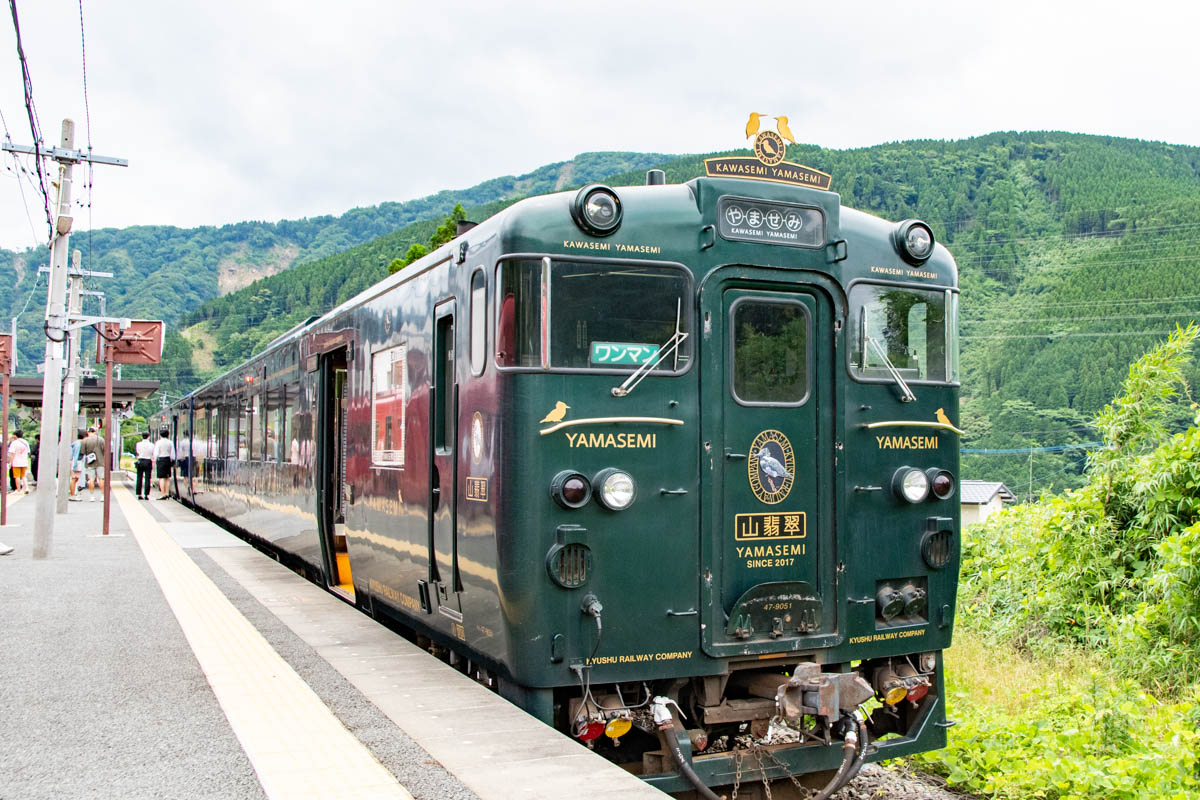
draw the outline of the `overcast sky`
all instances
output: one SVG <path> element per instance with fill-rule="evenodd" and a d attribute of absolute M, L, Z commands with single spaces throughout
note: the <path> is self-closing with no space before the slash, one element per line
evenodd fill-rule
<path fill-rule="evenodd" d="M 90 223 L 95 228 L 144 224 L 191 226 L 336 214 L 357 206 L 410 199 L 602 149 L 692 153 L 740 147 L 749 111 L 788 116 L 796 139 L 836 149 L 916 138 L 957 139 L 1000 130 L 1056 129 L 1200 145 L 1200 5 L 1193 3 L 1029 3 L 701 2 L 450 2 L 416 3 L 392 0 L 82 0 L 93 152 L 130 159 L 130 167 L 95 166 Z M 62 117 L 76 120 L 76 146 L 88 147 L 78 0 L 16 0 L 35 104 L 46 142 L 57 144 Z M 21 249 L 46 242 L 45 211 L 27 182 L 24 206 L 12 156 L 5 154 L 0 191 L 0 248 Z M 32 143 L 12 25 L 0 20 L 0 111 L 15 144 Z M 75 197 L 86 204 L 86 169 L 76 168 Z M 76 207 L 76 232 L 88 228 L 89 208 Z"/>

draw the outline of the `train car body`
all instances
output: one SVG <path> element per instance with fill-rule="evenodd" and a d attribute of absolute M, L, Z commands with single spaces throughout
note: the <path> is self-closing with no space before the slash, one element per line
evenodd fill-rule
<path fill-rule="evenodd" d="M 432 642 L 529 712 L 588 742 L 663 789 L 673 792 L 838 769 L 852 740 L 858 763 L 942 747 L 946 736 L 942 652 L 951 644 L 959 557 L 957 398 L 957 276 L 954 261 L 920 222 L 896 224 L 843 207 L 835 192 L 771 181 L 706 176 L 685 184 L 595 188 L 523 200 L 321 317 L 286 333 L 263 353 L 184 399 L 165 414 L 180 453 L 173 485 L 179 497 L 288 557 L 343 598 Z"/>

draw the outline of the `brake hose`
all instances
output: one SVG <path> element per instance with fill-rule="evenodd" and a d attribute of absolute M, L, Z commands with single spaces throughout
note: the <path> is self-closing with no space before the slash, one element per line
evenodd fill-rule
<path fill-rule="evenodd" d="M 655 697 L 652 706 L 656 725 L 664 747 L 672 757 L 679 771 L 695 788 L 700 797 L 706 800 L 725 800 L 710 789 L 695 772 L 690 763 L 680 750 L 676 736 L 674 721 L 667 704 L 679 706 L 672 700 L 665 697 Z"/>

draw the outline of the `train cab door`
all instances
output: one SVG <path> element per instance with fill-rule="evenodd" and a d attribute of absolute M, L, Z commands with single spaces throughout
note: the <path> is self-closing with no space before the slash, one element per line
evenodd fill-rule
<path fill-rule="evenodd" d="M 460 594 L 462 585 L 458 569 L 458 394 L 456 346 L 456 312 L 454 300 L 450 300 L 435 306 L 429 422 L 430 435 L 429 464 L 430 486 L 429 509 L 429 571 L 427 583 L 421 585 L 421 601 L 428 611 L 435 611 L 451 620 L 458 636 L 463 636 Z"/>
<path fill-rule="evenodd" d="M 702 647 L 713 656 L 801 650 L 831 644 L 837 637 L 833 489 L 835 483 L 832 309 L 829 299 L 820 289 L 795 284 L 794 273 L 783 275 L 774 270 L 738 268 L 738 278 L 708 282 L 700 294 L 707 352 L 702 361 L 702 437 L 713 466 L 706 479 L 701 554 L 713 574 L 702 580 L 703 607 L 707 616 Z"/>
<path fill-rule="evenodd" d="M 316 472 L 318 522 L 328 586 L 348 600 L 354 601 L 354 590 L 345 530 L 346 524 L 345 511 L 347 491 L 346 472 L 346 413 L 348 402 L 348 348 L 340 347 L 320 356 L 318 383 L 318 430 Z"/>

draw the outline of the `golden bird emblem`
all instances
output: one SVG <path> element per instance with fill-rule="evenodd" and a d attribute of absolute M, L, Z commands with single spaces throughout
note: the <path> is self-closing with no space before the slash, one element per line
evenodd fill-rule
<path fill-rule="evenodd" d="M 559 400 L 553 410 L 546 415 L 539 423 L 556 423 L 563 420 L 570 406 Z"/>
<path fill-rule="evenodd" d="M 766 115 L 763 114 L 751 112 L 746 127 L 746 137 L 749 138 L 757 134 L 760 128 L 760 118 Z"/>
<path fill-rule="evenodd" d="M 796 143 L 788 124 L 788 116 L 779 116 L 775 118 L 777 122 L 777 131 L 783 139 L 792 144 Z"/>
<path fill-rule="evenodd" d="M 945 413 L 943 408 L 938 408 L 935 412 L 936 418 L 938 422 L 948 426 L 954 427 L 953 424 Z"/>

